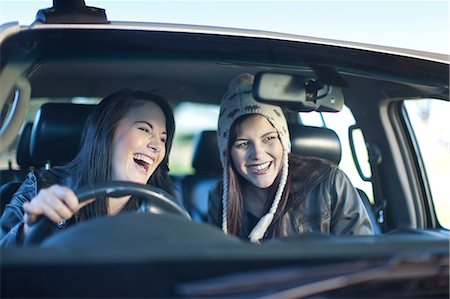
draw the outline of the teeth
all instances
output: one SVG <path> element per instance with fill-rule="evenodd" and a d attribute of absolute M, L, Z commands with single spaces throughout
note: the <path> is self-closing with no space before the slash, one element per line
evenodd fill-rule
<path fill-rule="evenodd" d="M 256 172 L 264 170 L 267 170 L 269 167 L 271 162 L 267 162 L 262 164 L 249 166 L 248 167 L 252 172 Z"/>
<path fill-rule="evenodd" d="M 143 161 L 148 164 L 151 165 L 153 164 L 153 160 L 149 157 L 145 155 L 141 154 L 134 154 L 133 157 L 134 159 Z"/>

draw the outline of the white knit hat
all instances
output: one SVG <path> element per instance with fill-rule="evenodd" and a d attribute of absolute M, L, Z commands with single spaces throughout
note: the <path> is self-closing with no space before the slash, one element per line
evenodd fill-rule
<path fill-rule="evenodd" d="M 262 217 L 249 235 L 250 242 L 258 242 L 262 239 L 272 221 L 279 204 L 287 180 L 288 170 L 288 154 L 291 148 L 289 133 L 287 123 L 283 113 L 280 107 L 255 101 L 253 97 L 252 91 L 254 76 L 247 73 L 240 75 L 230 83 L 228 91 L 224 96 L 222 100 L 218 123 L 218 142 L 221 162 L 223 167 L 223 186 L 222 203 L 223 207 L 222 220 L 222 229 L 226 235 L 228 233 L 227 222 L 228 200 L 228 181 L 227 168 L 229 163 L 227 153 L 231 127 L 238 118 L 244 115 L 258 114 L 264 116 L 272 125 L 276 130 L 280 139 L 283 149 L 283 157 L 281 178 L 271 207 L 268 213 Z"/>

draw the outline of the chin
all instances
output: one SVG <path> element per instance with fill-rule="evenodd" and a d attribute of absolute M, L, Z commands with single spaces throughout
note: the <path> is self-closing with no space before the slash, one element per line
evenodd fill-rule
<path fill-rule="evenodd" d="M 269 182 L 266 181 L 262 182 L 261 181 L 257 182 L 253 182 L 254 185 L 259 188 L 263 189 L 271 187 L 273 184 L 274 180 L 273 180 Z"/>
<path fill-rule="evenodd" d="M 127 181 L 128 181 L 141 184 L 146 184 L 149 178 L 150 177 L 139 176 L 135 176 L 137 177 L 128 178 Z"/>

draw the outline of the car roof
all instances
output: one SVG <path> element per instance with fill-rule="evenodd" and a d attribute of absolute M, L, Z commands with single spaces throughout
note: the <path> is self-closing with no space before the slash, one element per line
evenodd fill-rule
<path fill-rule="evenodd" d="M 37 21 L 30 25 L 21 25 L 17 22 L 6 23 L 1 25 L 3 27 L 11 27 L 11 33 L 21 30 L 54 29 L 72 29 L 76 28 L 83 29 L 104 29 L 154 31 L 171 32 L 197 33 L 249 37 L 255 37 L 300 42 L 306 43 L 327 45 L 354 49 L 374 51 L 382 53 L 411 57 L 433 61 L 446 63 L 450 63 L 450 56 L 443 54 L 416 50 L 396 47 L 354 42 L 342 40 L 323 38 L 299 35 L 271 31 L 237 28 L 199 25 L 168 23 L 148 22 L 112 21 L 106 24 L 45 24 Z M 0 27 L 1 31 L 5 29 Z M 3 38 L 1 34 L 0 41 Z"/>
<path fill-rule="evenodd" d="M 286 70 L 303 72 L 307 75 L 320 75 L 321 79 L 345 86 L 349 76 L 355 76 L 399 82 L 432 86 L 437 89 L 430 93 L 445 94 L 448 87 L 448 71 L 449 57 L 445 55 L 395 48 L 262 31 L 203 26 L 155 23 L 112 22 L 108 24 L 47 24 L 35 23 L 30 26 L 22 26 L 12 23 L 3 26 L 0 41 L 2 45 L 2 61 L 10 60 L 10 56 L 35 57 L 39 61 L 29 77 L 34 87 L 32 97 L 49 97 L 87 95 L 102 97 L 111 92 L 111 87 L 123 86 L 139 89 L 160 89 L 164 95 L 177 101 L 190 99 L 201 102 L 214 102 L 222 96 L 227 83 L 240 72 L 256 72 L 264 70 L 264 66 Z M 53 78 L 46 82 L 49 73 L 58 73 L 61 79 L 80 82 L 69 86 L 55 82 Z M 177 93 L 175 87 L 167 85 L 170 81 L 180 83 L 181 78 L 192 78 L 191 82 L 186 82 L 181 93 Z M 103 77 L 103 85 L 94 83 L 93 77 Z M 198 86 L 193 82 L 203 82 L 197 76 L 203 77 L 204 84 Z M 24 42 L 33 45 L 24 48 Z M 215 79 L 207 81 L 208 76 Z M 163 83 L 159 78 L 166 78 Z M 299 66 L 295 70 L 292 65 Z M 326 66 L 323 60 L 326 56 Z M 398 65 L 408 66 L 403 68 Z"/>

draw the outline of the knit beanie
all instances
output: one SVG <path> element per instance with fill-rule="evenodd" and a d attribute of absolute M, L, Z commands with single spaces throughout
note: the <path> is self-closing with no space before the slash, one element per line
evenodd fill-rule
<path fill-rule="evenodd" d="M 222 99 L 218 123 L 218 141 L 220 157 L 223 168 L 223 185 L 222 204 L 223 208 L 222 217 L 222 229 L 225 234 L 228 234 L 227 222 L 228 202 L 228 176 L 227 169 L 230 163 L 227 151 L 230 135 L 230 130 L 235 121 L 240 117 L 244 115 L 258 114 L 264 116 L 272 125 L 276 130 L 280 139 L 283 149 L 283 157 L 280 181 L 271 206 L 267 214 L 262 217 L 248 236 L 251 242 L 258 243 L 262 239 L 273 219 L 274 215 L 277 210 L 281 197 L 287 181 L 288 171 L 288 154 L 291 149 L 289 133 L 287 123 L 284 115 L 280 107 L 255 101 L 252 91 L 254 76 L 247 73 L 240 75 L 231 82 L 227 92 Z"/>

